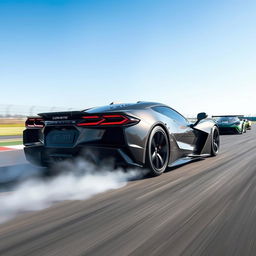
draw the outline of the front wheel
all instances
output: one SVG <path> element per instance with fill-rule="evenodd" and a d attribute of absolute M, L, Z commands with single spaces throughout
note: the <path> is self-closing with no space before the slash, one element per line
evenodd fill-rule
<path fill-rule="evenodd" d="M 217 127 L 215 125 L 212 130 L 212 136 L 211 151 L 211 156 L 215 156 L 217 155 L 219 151 L 220 141 L 219 131 Z"/>
<path fill-rule="evenodd" d="M 149 137 L 149 139 L 147 147 L 146 166 L 150 169 L 150 175 L 153 176 L 157 176 L 162 174 L 166 169 L 168 165 L 170 153 L 170 149 L 168 136 L 163 128 L 159 126 L 156 126 L 152 131 Z"/>

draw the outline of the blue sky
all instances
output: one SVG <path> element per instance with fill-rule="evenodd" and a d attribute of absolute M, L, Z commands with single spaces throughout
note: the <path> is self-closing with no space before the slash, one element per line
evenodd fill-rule
<path fill-rule="evenodd" d="M 170 105 L 186 115 L 192 115 L 203 110 L 211 114 L 237 113 L 256 114 L 255 96 L 256 92 L 256 1 L 252 0 L 217 0 L 213 1 L 197 0 L 92 0 L 52 0 L 8 1 L 0 0 L 0 74 L 1 104 L 12 104 L 73 107 L 78 109 L 98 105 L 107 104 L 113 101 L 124 102 L 133 102 L 139 100 L 159 101 Z"/>

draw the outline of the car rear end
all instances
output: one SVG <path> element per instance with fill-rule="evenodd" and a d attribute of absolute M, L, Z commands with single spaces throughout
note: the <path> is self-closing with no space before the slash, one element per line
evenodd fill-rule
<path fill-rule="evenodd" d="M 29 117 L 26 122 L 26 129 L 23 134 L 24 150 L 27 160 L 37 165 L 44 166 L 48 166 L 57 161 L 67 159 L 72 159 L 77 156 L 91 156 L 93 161 L 98 162 L 103 159 L 110 158 L 114 158 L 117 165 L 137 165 L 127 145 L 125 134 L 125 128 L 138 124 L 140 120 L 125 113 L 97 113 L 91 114 L 81 111 L 74 111 L 72 112 L 43 113 L 35 117 Z"/>

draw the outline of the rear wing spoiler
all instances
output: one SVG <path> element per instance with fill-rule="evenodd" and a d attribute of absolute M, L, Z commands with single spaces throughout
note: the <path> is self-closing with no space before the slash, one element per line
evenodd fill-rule
<path fill-rule="evenodd" d="M 219 117 L 244 117 L 244 115 L 213 115 L 212 118 Z"/>

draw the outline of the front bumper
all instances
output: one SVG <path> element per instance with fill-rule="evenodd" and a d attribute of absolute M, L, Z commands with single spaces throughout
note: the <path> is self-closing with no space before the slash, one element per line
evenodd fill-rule
<path fill-rule="evenodd" d="M 235 126 L 222 126 L 224 127 L 219 126 L 220 135 L 221 134 L 237 134 L 241 133 L 241 129 L 240 131 L 239 127 Z"/>

